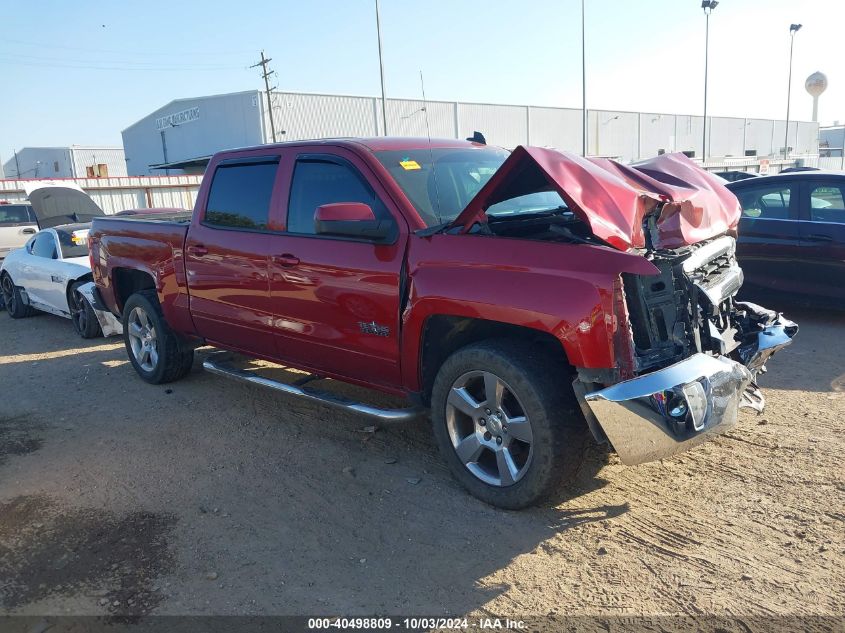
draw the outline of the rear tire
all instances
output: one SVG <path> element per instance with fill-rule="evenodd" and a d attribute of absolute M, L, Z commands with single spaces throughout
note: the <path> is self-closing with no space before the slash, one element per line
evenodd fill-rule
<path fill-rule="evenodd" d="M 123 309 L 123 336 L 129 359 L 139 376 L 149 384 L 163 384 L 183 378 L 191 370 L 193 359 L 193 349 L 168 326 L 164 318 L 155 290 L 150 289 L 137 292 L 129 297 Z"/>
<path fill-rule="evenodd" d="M 72 285 L 68 294 L 68 303 L 72 321 L 75 329 L 82 338 L 87 339 L 101 337 L 103 333 L 93 308 L 88 301 L 81 293 L 78 288 L 88 282 L 76 282 Z"/>
<path fill-rule="evenodd" d="M 495 339 L 472 344 L 457 351 L 444 362 L 435 379 L 432 395 L 432 416 L 435 437 L 440 451 L 455 477 L 472 495 L 493 506 L 514 510 L 537 504 L 558 492 L 574 479 L 583 460 L 588 431 L 569 381 L 570 369 L 563 359 L 536 345 L 509 339 Z"/>
<path fill-rule="evenodd" d="M 0 279 L 0 292 L 2 292 L 3 300 L 7 311 L 11 317 L 17 319 L 29 317 L 34 315 L 36 311 L 33 307 L 24 303 L 19 288 L 15 286 L 11 277 L 8 273 L 4 273 Z"/>

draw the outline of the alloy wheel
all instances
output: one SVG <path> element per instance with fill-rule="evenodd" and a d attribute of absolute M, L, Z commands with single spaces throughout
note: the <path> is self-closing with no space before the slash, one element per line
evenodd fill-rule
<path fill-rule="evenodd" d="M 3 297 L 7 311 L 11 314 L 16 310 L 16 298 L 13 283 L 10 276 L 7 274 L 2 277 L 0 281 L 0 289 L 2 289 Z"/>
<path fill-rule="evenodd" d="M 446 425 L 454 449 L 459 459 L 474 476 L 491 486 L 504 487 L 513 485 L 525 475 L 529 468 L 532 456 L 533 433 L 529 418 L 517 395 L 503 379 L 488 371 L 472 371 L 462 375 L 452 385 L 446 402 Z"/>
<path fill-rule="evenodd" d="M 140 368 L 146 372 L 153 372 L 158 364 L 159 356 L 157 333 L 154 325 L 145 310 L 140 307 L 134 307 L 127 318 L 127 335 L 133 355 Z"/>
<path fill-rule="evenodd" d="M 70 309 L 73 322 L 78 332 L 85 332 L 88 324 L 88 315 L 85 307 L 85 301 L 81 294 L 78 290 L 72 290 L 70 298 Z"/>

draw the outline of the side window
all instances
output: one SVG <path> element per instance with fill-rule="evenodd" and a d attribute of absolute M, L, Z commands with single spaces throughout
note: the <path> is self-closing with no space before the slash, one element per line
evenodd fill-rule
<path fill-rule="evenodd" d="M 790 203 L 793 193 L 793 185 L 780 183 L 773 185 L 743 188 L 735 192 L 742 208 L 744 217 L 771 219 L 790 219 Z"/>
<path fill-rule="evenodd" d="M 343 202 L 359 202 L 369 205 L 378 219 L 387 218 L 390 214 L 360 174 L 350 166 L 328 161 L 307 159 L 297 161 L 294 171 L 288 208 L 287 229 L 290 233 L 315 234 L 314 216 L 317 208 L 324 204 Z"/>
<path fill-rule="evenodd" d="M 12 226 L 30 223 L 30 213 L 28 205 L 0 205 L 0 225 L 5 225 Z"/>
<path fill-rule="evenodd" d="M 42 232 L 35 237 L 31 248 L 31 252 L 34 256 L 43 257 L 49 259 L 57 259 L 58 257 L 57 249 L 55 239 L 51 232 Z"/>
<path fill-rule="evenodd" d="M 206 224 L 219 227 L 266 230 L 268 225 L 271 198 L 278 165 L 278 158 L 274 157 L 266 159 L 234 162 L 230 164 L 222 163 L 218 166 L 214 174 L 209 194 L 204 220 Z"/>
<path fill-rule="evenodd" d="M 838 185 L 826 184 L 823 183 L 818 185 L 811 185 L 810 194 L 810 206 L 811 220 L 823 222 L 840 223 L 845 224 L 845 201 L 842 188 Z"/>

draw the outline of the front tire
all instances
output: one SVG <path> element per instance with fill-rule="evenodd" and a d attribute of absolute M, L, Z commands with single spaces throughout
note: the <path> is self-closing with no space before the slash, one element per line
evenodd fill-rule
<path fill-rule="evenodd" d="M 460 349 L 445 361 L 435 379 L 432 395 L 432 418 L 438 447 L 454 476 L 472 495 L 493 506 L 514 510 L 534 505 L 548 498 L 574 479 L 583 460 L 587 434 L 587 428 L 568 380 L 569 369 L 565 362 L 541 347 L 515 340 L 501 339 L 479 342 Z"/>
<path fill-rule="evenodd" d="M 87 282 L 77 282 L 72 285 L 68 294 L 68 303 L 72 321 L 75 329 L 82 338 L 87 339 L 101 337 L 103 333 L 93 308 L 78 289 Z"/>
<path fill-rule="evenodd" d="M 144 290 L 131 295 L 125 304 L 123 311 L 123 336 L 129 359 L 139 376 L 148 383 L 161 384 L 175 381 L 184 377 L 190 371 L 193 360 L 193 348 L 188 345 L 170 329 L 165 320 L 155 290 Z"/>
<path fill-rule="evenodd" d="M 24 303 L 19 288 L 15 286 L 11 276 L 7 273 L 3 273 L 0 279 L 0 292 L 2 292 L 3 300 L 7 311 L 12 318 L 19 319 L 29 317 L 35 315 L 35 309 L 31 306 Z"/>

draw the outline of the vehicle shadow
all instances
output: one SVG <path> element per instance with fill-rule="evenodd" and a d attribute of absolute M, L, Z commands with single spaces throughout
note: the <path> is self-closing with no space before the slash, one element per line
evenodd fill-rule
<path fill-rule="evenodd" d="M 497 510 L 471 497 L 454 480 L 437 453 L 427 420 L 380 427 L 369 419 L 207 374 L 200 366 L 209 349 L 198 350 L 194 369 L 184 381 L 155 387 L 141 382 L 126 361 L 124 349 L 79 340 L 56 318 L 14 321 L 12 328 L 0 328 L 0 383 L 15 385 L 15 392 L 0 403 L 0 419 L 38 419 L 38 443 L 29 451 L 11 452 L 1 469 L 15 468 L 14 478 L 0 476 L 0 501 L 25 494 L 45 495 L 59 506 L 101 508 L 117 517 L 142 511 L 176 516 L 172 527 L 162 534 L 174 562 L 154 584 L 164 593 L 155 613 L 274 614 L 319 613 L 461 614 L 477 611 L 521 581 L 506 570 L 522 556 L 563 556 L 567 533 L 589 523 L 614 521 L 628 511 L 628 505 L 603 503 L 601 472 L 610 458 L 606 450 L 593 446 L 575 480 L 553 503 L 519 512 Z M 81 600 L 72 612 L 138 616 L 131 606 L 103 607 L 86 598 L 91 584 L 128 583 L 118 570 L 78 587 L 60 574 L 35 575 L 26 582 L 48 585 L 37 593 Z M 337 385 L 347 396 L 358 397 L 353 386 Z M 226 583 L 207 581 L 211 569 Z M 275 368 L 293 380 L 302 374 Z M 30 520 L 34 527 L 45 520 L 36 514 Z M 116 553 L 102 551 L 111 563 Z M 47 547 L 34 543 L 33 553 Z"/>

